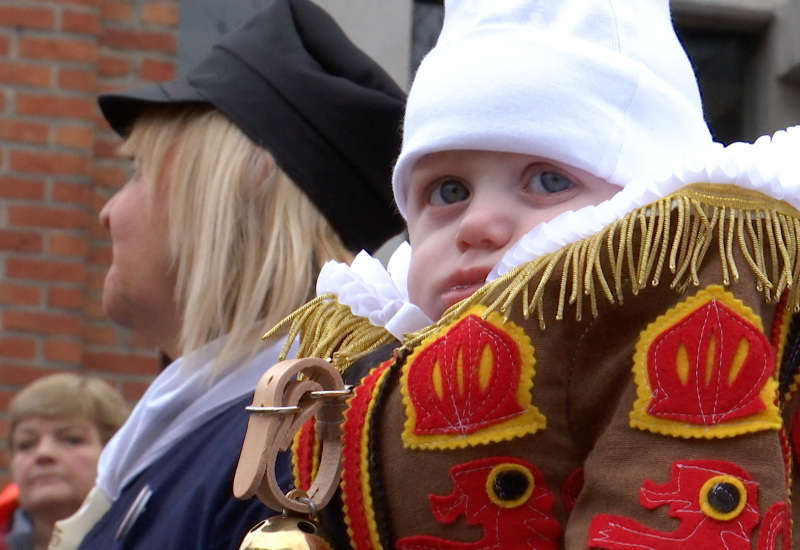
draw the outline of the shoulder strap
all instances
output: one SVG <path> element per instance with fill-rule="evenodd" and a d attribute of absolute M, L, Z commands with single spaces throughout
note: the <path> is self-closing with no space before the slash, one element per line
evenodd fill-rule
<path fill-rule="evenodd" d="M 300 513 L 311 513 L 325 506 L 335 491 L 339 481 L 341 445 L 340 428 L 345 397 L 349 394 L 338 371 L 330 363 L 318 358 L 305 358 L 285 361 L 271 367 L 257 384 L 252 405 L 247 409 L 251 413 L 234 480 L 234 496 L 244 499 L 255 495 L 267 506 L 277 511 L 288 510 Z M 316 415 L 317 434 L 323 446 L 317 475 L 308 491 L 308 499 L 293 499 L 283 493 L 276 480 L 275 465 L 279 452 L 289 449 L 294 435 L 307 420 Z"/>

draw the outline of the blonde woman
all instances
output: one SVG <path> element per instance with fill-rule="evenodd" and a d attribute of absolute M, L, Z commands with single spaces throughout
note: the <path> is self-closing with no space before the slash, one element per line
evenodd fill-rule
<path fill-rule="evenodd" d="M 59 550 L 81 540 L 80 549 L 235 549 L 248 529 L 271 513 L 256 499 L 237 501 L 232 495 L 232 480 L 247 421 L 246 406 L 263 371 L 277 361 L 282 336 L 262 343 L 260 335 L 312 295 L 317 270 L 329 259 L 347 261 L 355 250 L 375 248 L 403 227 L 391 203 L 390 166 L 399 146 L 398 131 L 404 95 L 386 74 L 350 42 L 327 14 L 307 0 L 271 0 L 253 20 L 221 41 L 198 67 L 178 80 L 143 90 L 100 96 L 101 110 L 113 128 L 126 138 L 121 153 L 134 159 L 135 175 L 103 208 L 99 218 L 112 239 L 113 260 L 104 283 L 103 308 L 115 322 L 138 332 L 174 360 L 154 381 L 122 430 L 101 457 L 97 485 L 83 513 L 64 524 L 50 546 Z"/>
<path fill-rule="evenodd" d="M 0 550 L 25 550 L 46 548 L 56 521 L 66 518 L 76 511 L 94 484 L 98 458 L 103 447 L 124 422 L 129 412 L 129 407 L 120 393 L 102 379 L 69 373 L 49 375 L 28 385 L 13 398 L 9 406 L 9 433 L 10 469 L 14 484 L 2 492 L 10 497 L 5 499 L 0 518 Z"/>

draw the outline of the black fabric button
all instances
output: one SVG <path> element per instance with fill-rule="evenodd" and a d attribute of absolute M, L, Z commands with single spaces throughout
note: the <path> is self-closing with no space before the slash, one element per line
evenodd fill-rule
<path fill-rule="evenodd" d="M 727 482 L 721 482 L 715 484 L 709 491 L 707 497 L 707 501 L 710 506 L 716 510 L 724 514 L 730 513 L 736 509 L 740 502 L 741 496 L 739 490 L 734 484 Z"/>
<path fill-rule="evenodd" d="M 503 501 L 513 501 L 523 496 L 529 487 L 529 479 L 523 472 L 516 470 L 508 470 L 497 474 L 493 485 L 494 491 L 498 498 Z"/>

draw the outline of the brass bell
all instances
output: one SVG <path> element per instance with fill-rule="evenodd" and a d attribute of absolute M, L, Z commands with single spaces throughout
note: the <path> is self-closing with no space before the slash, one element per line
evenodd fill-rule
<path fill-rule="evenodd" d="M 245 537 L 239 550 L 332 550 L 332 546 L 324 538 L 320 525 L 308 518 L 297 515 L 285 514 L 269 518 L 255 526 Z"/>

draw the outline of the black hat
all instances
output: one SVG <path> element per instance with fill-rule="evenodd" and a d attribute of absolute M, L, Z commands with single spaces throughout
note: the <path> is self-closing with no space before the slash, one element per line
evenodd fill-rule
<path fill-rule="evenodd" d="M 405 94 L 381 67 L 354 45 L 326 12 L 309 0 L 270 0 L 260 12 L 240 28 L 223 37 L 197 66 L 184 76 L 165 83 L 131 91 L 103 94 L 98 99 L 101 111 L 113 129 L 124 137 L 145 108 L 158 104 L 189 103 L 212 104 L 242 130 L 250 139 L 273 154 L 279 166 L 306 192 L 352 250 L 373 250 L 403 229 L 403 222 L 392 202 L 391 169 L 400 147 L 400 128 Z"/>

